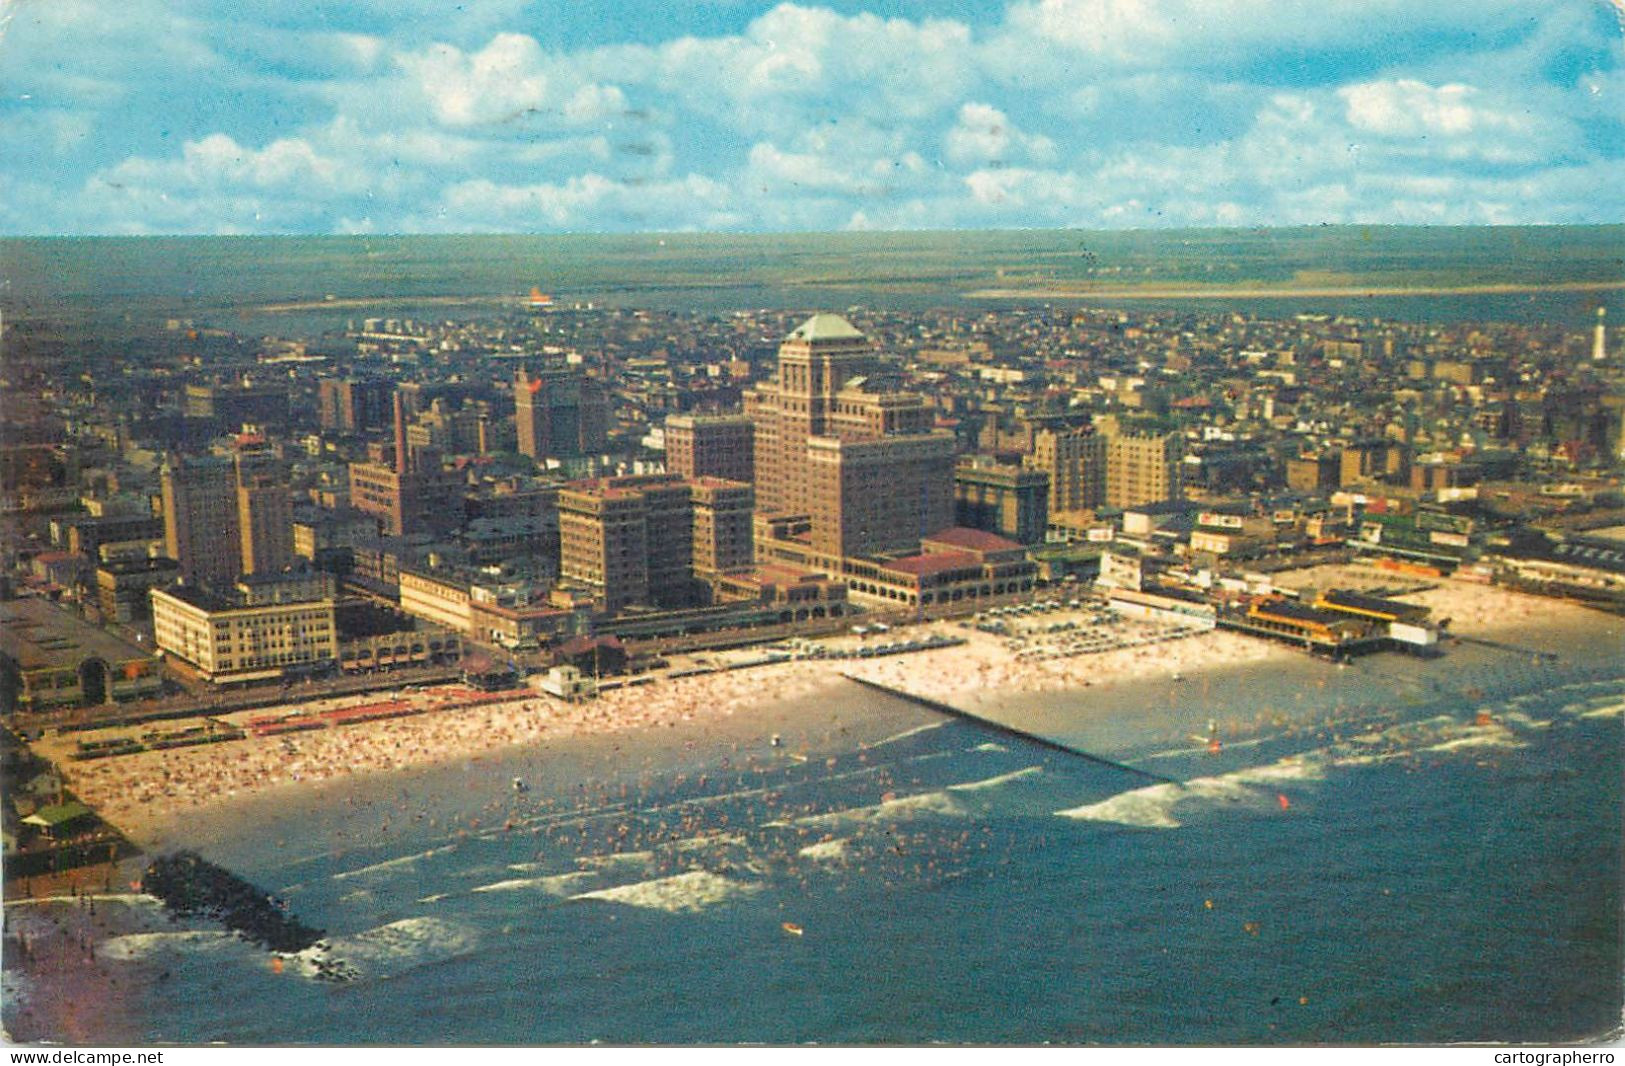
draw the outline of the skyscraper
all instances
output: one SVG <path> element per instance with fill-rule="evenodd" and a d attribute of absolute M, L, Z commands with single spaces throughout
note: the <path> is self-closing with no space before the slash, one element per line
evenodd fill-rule
<path fill-rule="evenodd" d="M 754 431 L 752 421 L 744 415 L 694 416 L 674 415 L 667 418 L 664 427 L 667 471 L 689 478 L 712 477 L 744 482 L 754 480 Z"/>
<path fill-rule="evenodd" d="M 390 387 L 386 380 L 322 379 L 318 384 L 320 425 L 322 429 L 346 433 L 355 433 L 384 427 L 389 417 Z"/>
<path fill-rule="evenodd" d="M 1179 433 L 1127 432 L 1113 430 L 1107 433 L 1106 503 L 1113 507 L 1128 507 L 1180 498 L 1183 493 L 1183 439 Z"/>
<path fill-rule="evenodd" d="M 231 459 L 218 456 L 185 457 L 172 453 L 161 472 L 166 553 L 179 564 L 181 577 L 189 583 L 228 585 L 236 580 L 242 569 L 235 468 Z"/>
<path fill-rule="evenodd" d="M 786 337 L 780 346 L 777 378 L 744 393 L 744 409 L 755 425 L 755 472 L 758 509 L 768 512 L 799 512 L 808 510 L 805 479 L 797 475 L 806 467 L 806 438 L 828 434 L 836 396 L 848 380 L 867 374 L 877 362 L 867 338 L 839 315 L 815 314 Z"/>
<path fill-rule="evenodd" d="M 1106 438 L 1088 427 L 1039 430 L 1035 435 L 1032 454 L 1024 458 L 1024 465 L 1030 469 L 1047 473 L 1050 479 L 1048 509 L 1050 513 L 1097 509 L 1106 503 Z"/>
<path fill-rule="evenodd" d="M 954 526 L 953 435 L 918 434 L 854 442 L 831 437 L 811 437 L 806 442 L 805 486 L 811 505 L 811 543 L 814 549 L 838 557 L 917 549 L 922 538 Z"/>
<path fill-rule="evenodd" d="M 533 374 L 520 369 L 514 382 L 515 417 L 519 452 L 539 460 L 549 457 L 578 457 L 602 453 L 606 449 L 609 418 L 609 395 L 603 382 L 569 370 L 552 369 Z"/>
<path fill-rule="evenodd" d="M 278 573 L 294 564 L 292 529 L 292 499 L 286 470 L 281 461 L 269 453 L 243 452 L 238 455 L 236 497 L 242 574 Z"/>
<path fill-rule="evenodd" d="M 789 334 L 781 346 L 777 378 L 745 393 L 745 411 L 755 426 L 755 464 L 758 510 L 765 514 L 801 514 L 809 517 L 812 547 L 834 556 L 916 548 L 921 537 L 953 525 L 953 435 L 933 430 L 933 415 L 920 396 L 905 392 L 887 380 L 866 337 L 839 315 L 818 313 Z"/>
<path fill-rule="evenodd" d="M 673 474 L 605 478 L 574 482 L 560 489 L 558 500 L 562 576 L 598 589 L 610 612 L 636 603 L 675 607 L 705 601 L 709 596 L 700 581 L 751 563 L 750 536 L 752 493 L 749 485 L 712 478 L 689 480 Z"/>

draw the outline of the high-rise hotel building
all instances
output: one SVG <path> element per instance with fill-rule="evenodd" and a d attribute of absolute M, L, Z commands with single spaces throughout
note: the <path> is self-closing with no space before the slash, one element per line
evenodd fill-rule
<path fill-rule="evenodd" d="M 1107 438 L 1090 427 L 1041 428 L 1034 436 L 1032 453 L 1024 458 L 1024 465 L 1031 470 L 1041 471 L 1049 476 L 1048 512 L 1052 514 L 1097 509 L 1106 503 Z"/>
<path fill-rule="evenodd" d="M 294 565 L 292 499 L 287 468 L 281 460 L 266 451 L 243 451 L 237 455 L 237 523 L 240 536 L 241 573 L 251 575 L 276 574 Z"/>
<path fill-rule="evenodd" d="M 562 577 L 592 588 L 603 597 L 605 608 L 614 613 L 632 605 L 687 606 L 710 598 L 701 586 L 727 572 L 752 565 L 751 526 L 753 495 L 750 485 L 713 478 L 687 479 L 673 473 L 593 479 L 568 483 L 558 494 Z"/>
<path fill-rule="evenodd" d="M 689 478 L 712 477 L 743 482 L 753 482 L 755 477 L 754 450 L 754 427 L 750 418 L 743 415 L 671 415 L 664 423 L 666 465 L 668 472 Z"/>
<path fill-rule="evenodd" d="M 808 521 L 807 546 L 829 558 L 917 549 L 921 538 L 954 525 L 954 435 L 933 429 L 933 415 L 920 396 L 892 387 L 879 372 L 878 358 L 866 337 L 839 315 L 817 314 L 792 331 L 781 344 L 777 378 L 745 392 L 745 413 L 754 425 L 757 510 L 763 516 L 804 515 Z"/>
<path fill-rule="evenodd" d="M 243 571 L 239 528 L 236 469 L 232 459 L 221 456 L 182 456 L 176 453 L 168 458 L 161 472 L 161 483 L 166 554 L 180 565 L 180 576 L 187 582 L 208 585 L 231 585 Z"/>
<path fill-rule="evenodd" d="M 1106 504 L 1113 507 L 1128 507 L 1180 498 L 1183 494 L 1183 437 L 1177 432 L 1122 432 L 1107 430 Z"/>

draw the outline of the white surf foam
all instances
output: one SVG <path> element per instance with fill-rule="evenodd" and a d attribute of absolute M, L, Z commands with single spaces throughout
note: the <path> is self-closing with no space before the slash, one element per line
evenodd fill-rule
<path fill-rule="evenodd" d="M 416 917 L 405 919 L 349 936 L 335 938 L 326 949 L 311 949 L 299 956 L 307 965 L 307 973 L 314 973 L 314 962 L 322 957 L 347 964 L 363 976 L 386 978 L 419 966 L 468 954 L 479 945 L 478 932 L 470 927 L 432 917 Z"/>
<path fill-rule="evenodd" d="M 1506 711 L 1501 716 L 1503 720 L 1516 725 L 1521 728 L 1531 730 L 1543 730 L 1551 727 L 1552 721 L 1537 719 L 1518 711 Z"/>
<path fill-rule="evenodd" d="M 738 834 L 704 834 L 676 841 L 669 845 L 673 849 L 680 852 L 690 852 L 708 850 L 715 848 L 741 845 L 745 844 L 745 836 Z"/>
<path fill-rule="evenodd" d="M 964 817 L 968 812 L 946 789 L 887 800 L 875 805 L 840 810 L 796 819 L 794 825 L 818 828 L 828 828 L 908 818 L 923 814 L 930 814 L 949 817 Z"/>
<path fill-rule="evenodd" d="M 892 736 L 868 745 L 870 749 L 881 747 L 916 735 L 927 731 L 939 728 L 946 724 L 946 719 L 939 721 L 933 721 L 904 731 Z"/>
<path fill-rule="evenodd" d="M 933 815 L 955 818 L 967 817 L 971 814 L 956 796 L 995 789 L 1011 782 L 1042 772 L 1042 766 L 1034 766 L 984 779 L 954 784 L 939 790 L 884 800 L 878 804 L 800 817 L 789 823 L 780 821 L 767 824 L 771 827 L 791 825 L 816 828 L 828 828 L 909 818 L 921 815 Z"/>
<path fill-rule="evenodd" d="M 1420 749 L 1421 752 L 1434 753 L 1449 752 L 1467 749 L 1494 748 L 1513 749 L 1527 747 L 1526 743 L 1517 739 L 1505 730 L 1494 729 L 1480 731 L 1446 740 Z"/>
<path fill-rule="evenodd" d="M 704 870 L 695 870 L 677 875 L 579 894 L 571 898 L 578 900 L 600 900 L 671 913 L 697 913 L 724 902 L 753 895 L 762 890 L 760 885 L 736 881 Z"/>
<path fill-rule="evenodd" d="M 436 847 L 421 852 L 398 857 L 351 870 L 338 872 L 332 875 L 334 880 L 343 880 L 411 865 L 428 858 L 455 850 L 456 844 Z"/>
<path fill-rule="evenodd" d="M 1042 773 L 1042 766 L 1031 766 L 1022 769 L 979 781 L 962 783 L 948 786 L 948 791 L 955 792 L 976 792 L 995 788 L 1016 780 Z"/>
<path fill-rule="evenodd" d="M 159 956 L 174 956 L 218 952 L 240 947 L 245 955 L 261 952 L 231 932 L 218 930 L 194 930 L 133 933 L 111 938 L 98 945 L 95 952 L 103 958 L 119 961 L 138 961 Z"/>
<path fill-rule="evenodd" d="M 1303 754 L 1287 756 L 1273 763 L 1235 771 L 1223 776 L 1229 779 L 1246 784 L 1273 784 L 1283 782 L 1321 781 L 1325 775 L 1325 763 L 1321 752 L 1309 752 Z"/>
<path fill-rule="evenodd" d="M 984 752 L 1005 752 L 1009 750 L 1005 747 L 993 742 L 985 742 L 968 749 L 969 751 Z"/>
<path fill-rule="evenodd" d="M 586 868 L 608 872 L 644 872 L 654 868 L 656 855 L 651 851 L 639 851 L 577 857 L 577 863 Z"/>
<path fill-rule="evenodd" d="M 824 841 L 801 848 L 797 854 L 802 857 L 821 862 L 831 862 L 845 860 L 850 842 L 848 838 L 837 838 L 830 840 Z"/>
<path fill-rule="evenodd" d="M 1221 777 L 1193 779 L 1182 786 L 1178 784 L 1159 784 L 1119 794 L 1099 802 L 1056 812 L 1059 817 L 1111 823 L 1140 828 L 1175 829 L 1182 825 L 1172 814 L 1176 806 L 1199 800 L 1237 800 L 1259 796 L 1256 792 L 1241 782 Z"/>
<path fill-rule="evenodd" d="M 1625 696 L 1618 681 L 1581 686 L 1571 686 L 1573 691 L 1557 690 L 1574 697 L 1559 708 L 1558 715 L 1574 718 L 1599 718 L 1617 716 L 1625 710 Z"/>
<path fill-rule="evenodd" d="M 37 907 L 46 905 L 63 904 L 79 905 L 83 899 L 99 904 L 123 905 L 135 909 L 155 910 L 161 908 L 162 904 L 156 897 L 142 893 L 112 893 L 95 895 L 61 895 L 12 899 L 4 900 L 5 909 Z"/>
<path fill-rule="evenodd" d="M 576 893 L 588 883 L 598 880 L 602 875 L 596 871 L 580 871 L 532 878 L 511 879 L 479 886 L 470 890 L 477 893 L 524 891 L 535 891 L 554 896 L 567 897 Z"/>

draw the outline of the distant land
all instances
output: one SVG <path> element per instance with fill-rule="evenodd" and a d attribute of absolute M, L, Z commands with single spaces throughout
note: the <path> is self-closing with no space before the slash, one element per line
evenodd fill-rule
<path fill-rule="evenodd" d="M 174 315 L 222 319 L 291 316 L 302 329 L 356 308 L 435 309 L 517 306 L 534 285 L 559 302 L 721 313 L 746 308 L 838 308 L 862 304 L 898 309 L 1055 300 L 1181 304 L 1187 301 L 1289 301 L 1260 314 L 1316 309 L 1376 317 L 1558 318 L 1580 324 L 1603 304 L 1625 321 L 1625 225 L 1557 227 L 1441 227 L 1330 226 L 1281 229 L 1089 231 L 1079 230 L 909 232 L 894 233 L 44 238 L 0 240 L 0 306 L 8 320 L 115 315 L 128 321 Z"/>
<path fill-rule="evenodd" d="M 1096 287 L 1025 289 L 1010 288 L 977 290 L 965 294 L 968 298 L 1014 300 L 1150 300 L 1246 299 L 1251 297 L 1272 299 L 1413 296 L 1453 296 L 1556 292 L 1604 292 L 1625 288 L 1625 281 L 1615 282 L 1577 282 L 1546 284 L 1504 284 L 1417 287 L 1348 285 L 1339 287 L 1247 286 L 1190 286 Z"/>

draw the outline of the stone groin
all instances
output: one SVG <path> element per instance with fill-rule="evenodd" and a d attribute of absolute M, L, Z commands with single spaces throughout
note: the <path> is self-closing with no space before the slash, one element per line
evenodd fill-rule
<path fill-rule="evenodd" d="M 293 918 L 281 901 L 220 866 L 210 863 L 194 852 L 182 851 L 154 858 L 141 878 L 141 889 L 159 899 L 175 915 L 211 917 L 242 936 L 279 953 L 298 953 L 321 941 L 324 933 Z"/>

